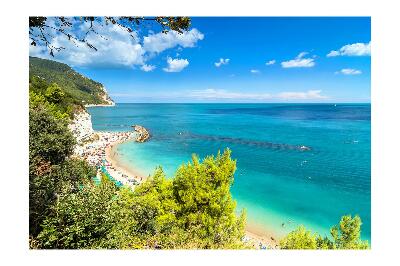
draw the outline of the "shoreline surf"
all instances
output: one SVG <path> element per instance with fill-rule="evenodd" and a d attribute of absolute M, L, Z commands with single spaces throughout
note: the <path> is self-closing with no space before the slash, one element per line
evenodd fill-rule
<path fill-rule="evenodd" d="M 121 158 L 118 157 L 122 156 L 118 154 L 117 149 L 118 145 L 132 140 L 126 140 L 128 141 L 117 142 L 112 144 L 108 147 L 105 150 L 105 154 L 106 160 L 110 162 L 117 170 L 124 174 L 128 176 L 135 176 L 142 181 L 144 181 L 148 178 L 139 171 L 131 166 L 128 165 L 122 162 Z"/>

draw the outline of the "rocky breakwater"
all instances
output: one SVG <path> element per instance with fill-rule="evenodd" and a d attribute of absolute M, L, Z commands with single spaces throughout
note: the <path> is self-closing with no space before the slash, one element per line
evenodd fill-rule
<path fill-rule="evenodd" d="M 136 135 L 135 141 L 138 142 L 143 142 L 147 141 L 150 137 L 150 134 L 148 130 L 142 126 L 138 125 L 133 125 L 134 130 L 137 134 Z"/>

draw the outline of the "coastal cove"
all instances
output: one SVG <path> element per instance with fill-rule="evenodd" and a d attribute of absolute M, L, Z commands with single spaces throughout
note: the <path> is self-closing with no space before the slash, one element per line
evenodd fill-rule
<path fill-rule="evenodd" d="M 348 17 L 188 16 L 183 13 L 177 16 L 29 16 L 29 239 L 29 249 L 96 250 L 371 250 L 371 44 L 371 17 Z M 382 235 L 374 230 L 374 247 L 383 241 L 375 238 Z M 245 37 L 238 40 L 238 31 Z M 376 177 L 382 181 L 382 172 Z"/>
<path fill-rule="evenodd" d="M 228 147 L 232 150 L 232 157 L 238 160 L 232 194 L 237 203 L 237 210 L 246 209 L 248 229 L 258 235 L 280 237 L 294 229 L 301 224 L 324 235 L 329 234 L 329 228 L 344 214 L 359 214 L 363 221 L 362 239 L 370 240 L 370 104 L 272 104 L 116 104 L 113 108 L 91 107 L 87 108 L 95 131 L 132 131 L 131 125 L 140 124 L 150 130 L 152 137 L 149 142 L 141 143 L 130 141 L 120 143 L 107 150 L 107 158 L 128 172 L 145 177 L 153 173 L 155 167 L 161 165 L 168 176 L 172 176 L 178 166 L 189 161 L 193 152 L 202 157 L 213 154 Z"/>

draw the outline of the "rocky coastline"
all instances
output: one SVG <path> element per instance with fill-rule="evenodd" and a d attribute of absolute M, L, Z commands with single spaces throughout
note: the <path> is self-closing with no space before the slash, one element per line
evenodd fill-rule
<path fill-rule="evenodd" d="M 134 130 L 137 134 L 135 141 L 138 142 L 145 142 L 149 140 L 151 136 L 148 130 L 142 126 L 138 125 L 133 125 Z"/>

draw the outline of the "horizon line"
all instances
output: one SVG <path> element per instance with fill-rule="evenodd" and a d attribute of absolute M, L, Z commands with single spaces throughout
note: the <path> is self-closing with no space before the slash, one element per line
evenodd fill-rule
<path fill-rule="evenodd" d="M 132 103 L 143 104 L 371 104 L 371 102 L 115 102 L 115 104 L 128 104 Z"/>

